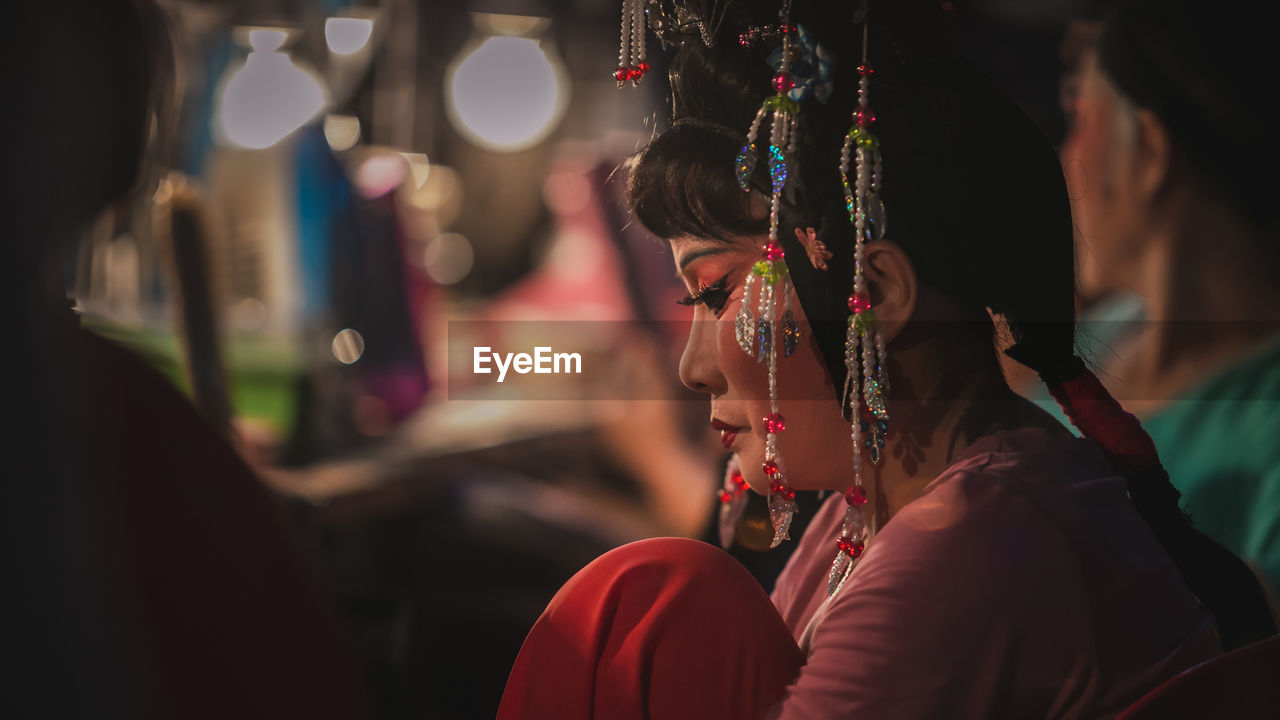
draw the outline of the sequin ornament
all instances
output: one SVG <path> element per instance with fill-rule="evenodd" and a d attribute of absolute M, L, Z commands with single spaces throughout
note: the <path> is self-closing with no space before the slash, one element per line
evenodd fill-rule
<path fill-rule="evenodd" d="M 846 493 L 847 508 L 836 542 L 837 550 L 829 575 L 828 592 L 833 595 L 845 582 L 865 550 L 869 537 L 862 511 L 867 501 L 863 479 L 863 454 L 873 463 L 878 463 L 885 445 L 889 416 L 886 403 L 888 387 L 886 349 L 882 328 L 872 304 L 864 273 L 865 244 L 885 237 L 885 216 L 883 203 L 879 197 L 882 166 L 878 139 L 871 130 L 877 118 L 868 101 L 869 79 L 873 71 L 866 61 L 868 26 L 863 23 L 863 61 L 859 68 L 858 103 L 852 113 L 852 124 L 844 140 L 839 162 L 847 212 L 853 228 L 854 272 L 852 291 L 847 302 L 849 310 L 845 347 L 846 378 L 843 390 L 844 401 L 850 406 L 854 485 Z"/>

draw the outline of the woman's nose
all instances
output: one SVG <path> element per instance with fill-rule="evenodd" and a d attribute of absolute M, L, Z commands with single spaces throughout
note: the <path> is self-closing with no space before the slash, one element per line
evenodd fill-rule
<path fill-rule="evenodd" d="M 716 396 L 724 393 L 726 389 L 724 376 L 720 371 L 718 360 L 718 347 L 716 339 L 716 321 L 706 321 L 694 320 L 691 325 L 688 339 L 680 360 L 679 376 L 683 384 L 690 389 Z"/>

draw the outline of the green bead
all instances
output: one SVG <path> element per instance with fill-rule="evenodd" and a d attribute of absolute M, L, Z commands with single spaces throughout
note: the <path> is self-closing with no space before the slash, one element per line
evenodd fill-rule
<path fill-rule="evenodd" d="M 770 269 L 770 262 L 762 260 L 756 262 L 753 267 L 753 273 L 758 276 L 766 276 Z"/>
<path fill-rule="evenodd" d="M 869 309 L 854 315 L 855 328 L 858 330 L 859 334 L 863 334 L 871 330 L 871 329 L 878 320 L 875 310 Z"/>
<path fill-rule="evenodd" d="M 856 140 L 866 134 L 866 130 L 860 126 L 855 126 L 850 129 L 848 133 L 848 137 Z"/>
<path fill-rule="evenodd" d="M 799 109 L 799 103 L 796 101 L 782 94 L 777 94 L 766 99 L 765 104 L 766 109 L 771 110 L 780 110 L 790 115 L 796 115 Z"/>
<path fill-rule="evenodd" d="M 860 134 L 856 139 L 856 143 L 859 147 L 871 149 L 878 149 L 879 145 L 878 138 L 869 133 Z"/>

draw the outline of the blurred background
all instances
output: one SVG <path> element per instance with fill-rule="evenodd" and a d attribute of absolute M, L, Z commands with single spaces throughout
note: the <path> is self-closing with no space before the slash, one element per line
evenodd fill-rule
<path fill-rule="evenodd" d="M 159 0 L 152 55 L 158 80 L 141 184 L 130 201 L 114 206 L 85 227 L 63 263 L 69 291 L 84 327 L 136 350 L 187 394 L 289 507 L 316 570 L 338 605 L 377 717 L 491 717 L 523 636 L 557 588 L 579 568 L 610 547 L 657 534 L 711 538 L 725 455 L 708 423 L 705 400 L 679 386 L 675 371 L 689 317 L 667 248 L 629 221 L 623 202 L 624 161 L 665 125 L 669 112 L 663 52 L 650 37 L 651 74 L 634 88 L 614 82 L 619 6 L 613 2 L 246 0 Z M 1089 2 L 977 2 L 966 29 L 970 54 L 1017 98 L 1053 141 L 1061 142 L 1075 54 L 1100 8 Z M 595 371 L 534 394 L 476 381 L 469 365 L 474 345 L 527 353 L 534 345 L 572 346 Z M 769 587 L 786 554 L 735 549 Z M 801 497 L 802 519 L 811 515 L 817 499 Z"/>

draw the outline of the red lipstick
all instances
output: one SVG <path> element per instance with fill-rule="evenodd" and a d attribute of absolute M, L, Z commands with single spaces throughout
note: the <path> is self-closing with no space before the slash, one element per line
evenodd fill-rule
<path fill-rule="evenodd" d="M 721 432 L 721 441 L 725 449 L 730 449 L 736 438 L 737 433 L 744 428 L 730 425 L 717 419 L 713 418 L 711 422 L 712 427 Z"/>

